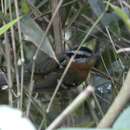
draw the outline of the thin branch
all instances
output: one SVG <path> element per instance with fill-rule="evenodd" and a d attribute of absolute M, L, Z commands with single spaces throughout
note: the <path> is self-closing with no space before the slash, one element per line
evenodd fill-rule
<path fill-rule="evenodd" d="M 5 49 L 6 55 L 5 55 L 7 66 L 7 72 L 8 80 L 9 92 L 8 90 L 9 96 L 9 103 L 12 107 L 13 105 L 13 98 L 11 90 L 12 92 L 12 85 L 11 70 L 11 64 L 10 49 L 9 40 L 8 39 L 7 32 L 5 32 L 4 36 L 5 40 L 4 38 L 5 45 Z M 8 1 L 4 1 L 4 2 L 1 0 L 2 5 L 3 3 L 2 8 L 2 12 L 6 14 L 7 14 L 7 3 L 6 2 Z M 6 23 L 4 22 L 3 22 L 4 24 Z"/>
<path fill-rule="evenodd" d="M 126 80 L 124 82 L 122 87 L 121 88 L 120 93 L 119 91 L 118 95 L 111 106 L 107 113 L 98 125 L 97 128 L 106 128 L 111 127 L 114 122 L 120 113 L 124 108 L 130 99 L 130 69 L 127 75 Z"/>
<path fill-rule="evenodd" d="M 59 54 L 63 54 L 62 53 L 64 50 L 64 46 L 62 38 L 62 31 L 61 18 L 60 11 L 58 11 L 53 21 L 53 28 L 55 43 L 55 51 L 57 55 Z M 54 12 L 56 8 L 59 1 L 60 0 L 52 0 L 51 2 L 52 8 L 52 12 Z"/>
<path fill-rule="evenodd" d="M 94 93 L 94 88 L 93 87 L 89 85 L 90 86 L 87 86 L 85 90 L 79 94 L 73 102 L 59 115 L 50 125 L 46 130 L 53 130 L 57 128 L 62 122 L 66 117 L 67 116 L 70 114 L 78 107 L 93 93 Z"/>
<path fill-rule="evenodd" d="M 67 73 L 69 68 L 71 65 L 71 64 L 75 57 L 77 53 L 88 37 L 99 22 L 102 18 L 103 17 L 106 10 L 98 17 L 98 18 L 91 28 L 90 29 L 86 34 L 82 41 L 81 42 L 74 55 L 70 58 L 69 62 L 66 67 L 58 83 L 54 92 L 52 96 L 49 104 L 47 110 L 47 112 L 49 112 L 54 99 L 58 90 L 59 90 L 60 86 L 63 81 L 64 78 Z"/>
<path fill-rule="evenodd" d="M 17 59 L 16 48 L 15 35 L 14 28 L 12 25 L 11 30 L 11 39 L 13 51 L 14 61 L 14 65 L 15 71 L 16 75 L 15 73 L 16 79 L 17 88 L 19 88 L 20 83 L 19 82 L 19 75 L 18 70 Z M 11 1 L 9 0 L 9 8 L 10 18 L 11 22 L 13 19 L 12 9 L 11 5 Z"/>
<path fill-rule="evenodd" d="M 26 114 L 27 117 L 29 117 L 29 114 L 31 106 L 31 99 L 33 90 L 34 82 L 33 80 L 30 85 L 29 94 L 27 105 Z"/>
<path fill-rule="evenodd" d="M 17 95 L 20 96 L 20 100 L 18 100 L 17 105 L 18 108 L 21 108 L 22 111 L 23 96 L 23 85 L 24 71 L 24 56 L 23 47 L 22 36 L 21 31 L 20 22 L 19 20 L 17 24 L 18 26 L 18 34 L 20 43 L 20 47 L 21 59 L 20 57 L 21 61 L 21 82 L 20 86 L 17 86 Z M 16 0 L 14 0 L 15 4 L 16 17 L 18 18 L 20 15 L 19 9 L 18 6 L 18 1 Z"/>
<path fill-rule="evenodd" d="M 36 51 L 34 56 L 33 57 L 33 61 L 37 60 L 36 59 L 42 44 L 45 40 L 46 37 L 48 33 L 53 21 L 56 15 L 59 10 L 60 6 L 61 7 L 63 0 L 60 0 L 60 1 L 57 6 L 57 7 L 54 12 L 48 25 L 43 38 L 42 38 L 40 43 Z M 57 56 L 53 57 L 57 62 L 58 63 L 59 63 L 56 57 Z M 54 52 L 54 54 L 55 54 L 55 53 Z"/>

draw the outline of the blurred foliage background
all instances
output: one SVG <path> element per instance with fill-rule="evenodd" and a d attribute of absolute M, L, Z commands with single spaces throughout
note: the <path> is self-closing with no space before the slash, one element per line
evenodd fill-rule
<path fill-rule="evenodd" d="M 94 69 L 90 73 L 87 79 L 87 83 L 93 85 L 95 89 L 95 94 L 82 104 L 77 110 L 67 117 L 62 124 L 62 127 L 95 127 L 111 105 L 122 85 L 128 71 L 130 63 L 129 50 L 130 52 L 130 39 L 129 35 L 130 27 L 129 19 L 130 13 L 130 2 L 127 0 L 116 0 L 118 1 L 111 0 L 109 4 L 104 0 L 66 0 L 64 1 L 56 0 L 0 0 L 0 27 L 1 27 L 20 16 L 22 17 L 15 26 L 13 26 L 0 37 L 0 68 L 6 75 L 9 88 L 0 92 L 0 104 L 9 104 L 22 110 L 30 118 L 37 128 L 44 129 L 63 111 L 65 107 L 69 105 L 73 100 L 84 88 L 84 83 L 81 83 L 77 88 L 76 84 L 74 87 L 66 86 L 63 88 L 61 87 L 57 93 L 54 101 L 49 113 L 46 113 L 46 110 L 59 79 L 63 71 L 57 74 L 57 62 L 63 56 L 66 51 L 81 45 L 89 48 L 93 51 L 97 46 L 100 53 L 100 57 Z M 40 87 L 39 91 L 35 91 L 36 87 Z M 56 14 L 56 9 L 58 9 L 58 4 L 60 7 Z"/>

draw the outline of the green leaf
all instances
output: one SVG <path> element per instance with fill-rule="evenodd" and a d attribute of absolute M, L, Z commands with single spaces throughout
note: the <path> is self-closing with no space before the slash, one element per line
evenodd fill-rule
<path fill-rule="evenodd" d="M 27 0 L 22 0 L 21 3 L 22 1 L 21 6 L 21 10 L 25 16 L 26 15 L 29 14 L 30 10 L 30 6 Z"/>
<path fill-rule="evenodd" d="M 101 14 L 105 9 L 105 3 L 104 5 L 103 1 L 99 0 L 88 0 L 88 4 L 89 3 L 91 8 L 92 8 L 93 11 L 96 16 L 100 16 Z"/>
<path fill-rule="evenodd" d="M 17 22 L 22 18 L 20 17 L 18 17 L 18 18 L 12 21 L 7 24 L 6 24 L 2 27 L 0 29 L 0 35 L 4 34 L 8 29 L 9 29 Z"/>
<path fill-rule="evenodd" d="M 123 111 L 116 121 L 113 126 L 113 128 L 117 128 L 124 129 L 129 128 L 130 130 L 130 105 L 128 108 Z"/>
<path fill-rule="evenodd" d="M 105 10 L 105 5 L 103 1 L 99 0 L 88 0 L 88 4 L 89 3 L 91 8 L 96 16 L 99 17 Z M 118 21 L 118 17 L 116 17 L 116 15 L 112 13 L 105 13 L 102 19 L 101 18 L 101 23 L 105 26 L 109 26 L 111 24 L 119 22 Z"/>
<path fill-rule="evenodd" d="M 47 54 L 48 56 L 56 60 L 56 57 L 55 52 L 54 52 L 50 42 L 47 36 L 44 41 L 40 41 L 43 39 L 43 38 L 45 34 L 45 33 L 32 18 L 28 16 L 27 16 L 25 17 L 24 17 L 20 23 L 21 23 L 21 29 L 23 33 L 24 37 L 25 40 L 28 41 L 32 42 L 36 47 L 40 47 L 39 46 L 41 43 L 42 42 L 42 44 L 40 48 L 40 50 Z"/>
<path fill-rule="evenodd" d="M 115 13 L 117 15 L 121 18 L 129 29 L 130 29 L 130 20 L 128 15 L 127 14 L 127 13 L 117 6 L 113 5 L 110 3 L 108 3 Z"/>
<path fill-rule="evenodd" d="M 56 130 L 122 130 L 124 129 L 122 129 L 118 128 L 120 129 L 108 128 L 103 128 L 105 129 L 101 128 L 102 129 L 96 128 L 60 128 Z M 130 129 L 126 129 L 124 130 L 129 130 Z"/>

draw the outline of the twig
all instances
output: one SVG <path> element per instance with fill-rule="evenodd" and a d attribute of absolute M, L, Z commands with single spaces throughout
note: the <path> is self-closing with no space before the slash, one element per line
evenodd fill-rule
<path fill-rule="evenodd" d="M 28 118 L 29 114 L 31 106 L 31 100 L 33 89 L 34 81 L 32 81 L 30 85 L 29 94 L 29 95 L 27 104 L 26 115 Z"/>
<path fill-rule="evenodd" d="M 42 38 L 40 43 L 33 57 L 33 61 L 37 60 L 36 59 L 42 44 L 44 42 L 47 35 L 51 26 L 54 19 L 56 15 L 59 10 L 60 6 L 61 7 L 63 0 L 60 0 L 60 1 L 57 6 L 57 7 L 54 12 L 48 25 L 43 38 Z M 59 63 L 56 57 L 57 56 L 53 57 L 57 62 L 58 63 Z M 55 53 L 54 52 L 54 54 L 55 54 Z"/>
<path fill-rule="evenodd" d="M 14 27 L 11 27 L 11 39 L 13 51 L 14 61 L 13 60 L 14 64 L 15 71 L 16 75 L 15 73 L 16 80 L 17 88 L 18 89 L 20 85 L 19 80 L 19 76 L 18 69 L 17 60 L 16 47 L 15 36 Z M 9 8 L 10 18 L 11 22 L 13 20 L 13 16 L 12 11 L 11 1 L 9 1 Z M 17 96 L 18 96 L 18 95 L 17 94 Z"/>
<path fill-rule="evenodd" d="M 58 11 L 53 21 L 53 28 L 55 43 L 55 52 L 58 56 L 58 54 L 62 54 L 64 50 L 64 46 L 62 38 L 62 31 L 61 16 L 60 11 Z M 52 0 L 51 2 L 52 8 L 52 12 L 54 12 L 56 8 L 59 1 L 60 0 Z"/>
<path fill-rule="evenodd" d="M 33 57 L 32 69 L 31 74 L 30 85 L 32 81 L 33 83 L 33 79 L 35 67 L 35 61 L 39 52 L 40 48 L 46 37 L 48 33 L 54 19 L 58 11 L 62 4 L 63 0 L 60 0 L 60 1 L 57 6 L 57 7 L 54 12 L 52 17 L 51 18 L 51 19 L 48 26 L 47 27 L 46 32 L 45 30 L 45 34 L 41 40 L 39 45 Z M 58 64 L 58 61 L 56 57 L 57 56 L 53 57 L 57 62 Z M 55 54 L 55 53 L 54 52 L 54 54 Z"/>
<path fill-rule="evenodd" d="M 97 98 L 95 93 L 91 94 L 93 95 L 93 97 L 98 109 L 99 109 L 99 111 L 102 117 L 104 116 L 104 114 L 100 104 Z"/>
<path fill-rule="evenodd" d="M 124 52 L 130 52 L 130 48 L 129 47 L 127 48 L 122 48 L 117 50 L 117 54 Z"/>
<path fill-rule="evenodd" d="M 107 113 L 101 121 L 97 127 L 98 128 L 106 128 L 111 127 L 114 122 L 127 103 L 129 101 L 130 97 L 130 69 L 127 75 L 126 80 L 125 80 L 121 89 L 118 95 L 111 106 Z"/>
<path fill-rule="evenodd" d="M 110 81 L 113 82 L 121 86 L 121 83 L 117 82 L 114 78 L 113 80 L 113 77 L 100 70 L 96 68 L 92 68 L 92 72 L 98 73 L 98 75 L 108 80 L 112 80 Z"/>
<path fill-rule="evenodd" d="M 93 119 L 97 126 L 98 122 L 99 124 L 99 119 L 97 115 L 91 102 L 93 101 L 91 99 L 90 103 L 88 100 L 87 102 L 90 113 Z"/>
<path fill-rule="evenodd" d="M 13 97 L 11 92 L 12 88 L 12 84 L 11 71 L 11 62 L 10 58 L 11 60 L 10 53 L 10 47 L 8 37 L 6 32 L 5 32 L 4 36 L 5 40 L 4 38 L 5 42 L 4 40 L 5 44 L 5 49 L 6 55 L 5 55 L 7 66 L 7 70 L 8 82 L 9 90 L 8 88 L 9 92 L 8 90 L 9 96 L 9 103 L 12 107 L 13 105 Z M 3 1 L 1 0 L 2 5 L 3 3 L 2 8 L 2 12 L 6 14 L 7 14 L 7 5 L 6 1 Z M 4 24 L 6 23 L 4 22 L 3 22 Z"/>
<path fill-rule="evenodd" d="M 69 68 L 77 53 L 88 37 L 99 22 L 102 18 L 104 16 L 105 10 L 98 18 L 91 28 L 90 29 L 86 34 L 82 41 L 81 42 L 79 46 L 75 52 L 75 54 L 70 58 L 69 62 L 66 67 L 58 83 L 54 92 L 52 96 L 49 104 L 47 110 L 47 114 L 49 112 L 54 99 L 58 90 L 59 90 L 60 86 L 63 81 L 64 78 L 67 73 Z"/>
<path fill-rule="evenodd" d="M 48 10 L 48 11 L 38 16 L 35 16 L 34 20 L 39 18 L 50 14 L 51 12 L 52 14 L 52 10 Z M 77 2 L 79 0 L 73 0 L 71 1 L 64 3 L 66 4 L 61 5 L 62 8 Z M 41 6 L 37 6 L 35 9 L 35 10 L 40 8 L 42 5 Z M 33 11 L 29 14 L 31 15 L 33 12 Z"/>
<path fill-rule="evenodd" d="M 23 47 L 22 36 L 21 31 L 20 22 L 19 20 L 17 24 L 18 28 L 18 33 L 20 45 L 20 50 L 21 56 L 20 60 L 21 58 L 21 79 L 20 86 L 21 87 L 17 86 L 17 94 L 20 95 L 20 100 L 18 100 L 17 105 L 17 107 L 21 109 L 22 110 L 23 96 L 23 86 L 24 72 L 24 56 Z M 20 15 L 18 4 L 18 0 L 14 0 L 15 4 L 16 17 L 18 18 Z"/>
<path fill-rule="evenodd" d="M 81 95 L 80 93 L 73 102 L 59 115 L 50 125 L 46 130 L 53 130 L 59 126 L 66 117 L 67 116 L 70 114 L 78 107 L 94 92 L 94 88 L 93 87 L 89 85 L 90 86 L 86 86 L 88 87 L 82 92 L 81 91 Z"/>

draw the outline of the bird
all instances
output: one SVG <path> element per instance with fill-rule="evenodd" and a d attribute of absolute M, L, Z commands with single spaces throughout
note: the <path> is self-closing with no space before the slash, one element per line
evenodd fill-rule
<path fill-rule="evenodd" d="M 74 84 L 78 85 L 82 83 L 85 79 L 86 80 L 87 77 L 91 69 L 91 68 L 95 66 L 99 56 L 99 53 L 95 53 L 90 49 L 85 47 L 81 47 L 78 52 L 76 47 L 76 50 L 75 48 L 66 52 L 66 59 L 68 59 L 68 62 L 70 58 L 75 55 L 75 57 L 71 64 L 69 69 L 68 72 L 67 76 L 65 78 L 64 82 L 68 84 L 70 84 L 70 81 L 66 79 L 70 79 L 70 74 L 71 75 L 72 75 L 71 77 L 74 77 L 72 76 L 76 77 L 75 80 L 76 80 Z M 73 80 L 71 83 L 72 85 Z M 75 54 L 76 52 L 76 56 Z"/>
<path fill-rule="evenodd" d="M 50 72 L 46 75 L 44 77 L 41 81 L 35 82 L 34 91 L 41 91 L 42 89 L 51 88 L 55 88 L 56 84 L 57 86 L 58 81 L 60 78 L 63 72 L 71 57 L 75 55 L 75 57 L 70 66 L 66 75 L 65 76 L 62 84 L 64 84 L 61 86 L 73 87 L 77 86 L 83 82 L 84 81 L 85 81 L 91 69 L 95 66 L 97 61 L 99 57 L 99 53 L 98 52 L 96 53 L 90 49 L 86 47 L 82 47 L 78 50 L 80 51 L 77 51 L 77 48 L 75 48 L 65 51 L 66 52 L 62 55 L 61 55 L 59 60 L 60 62 L 60 67 L 58 64 L 55 70 L 54 68 L 54 71 Z M 76 52 L 76 56 L 75 54 Z M 62 87 L 61 88 L 62 90 Z"/>

